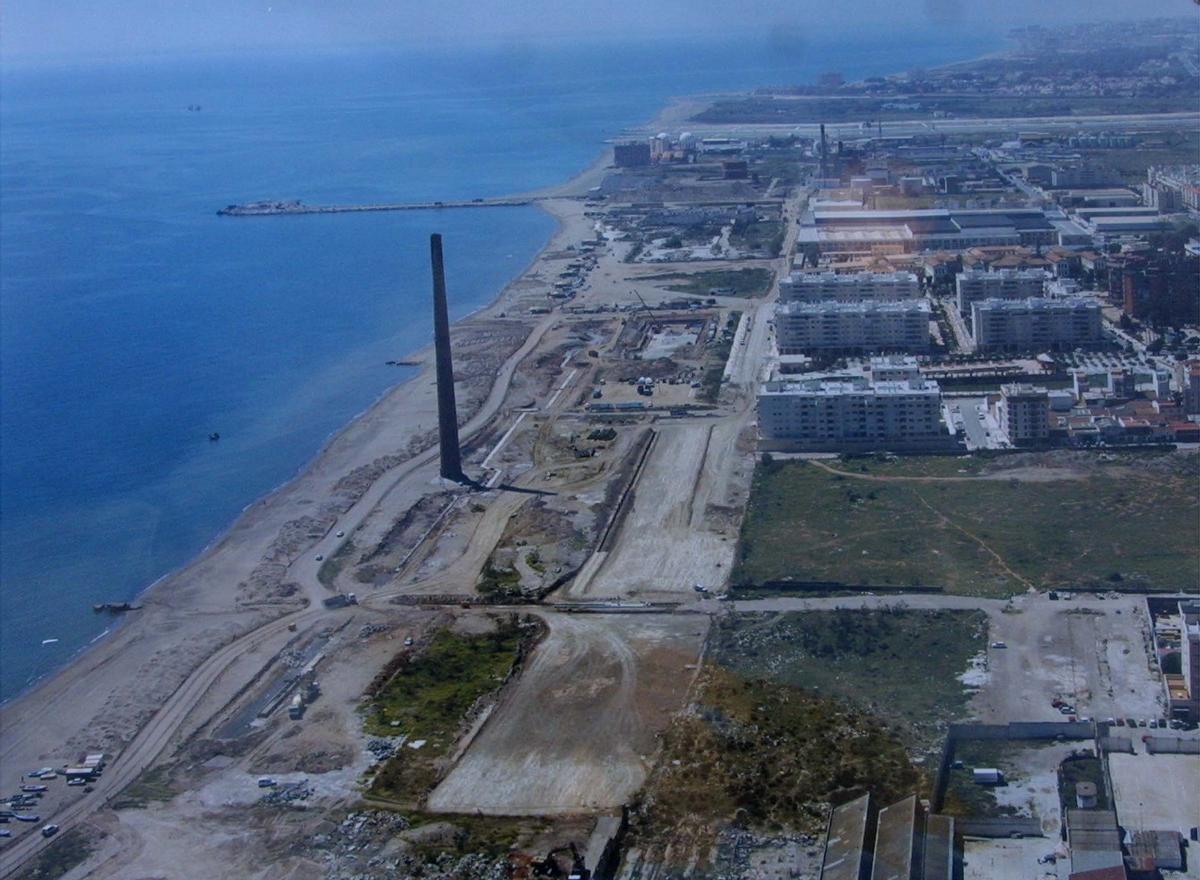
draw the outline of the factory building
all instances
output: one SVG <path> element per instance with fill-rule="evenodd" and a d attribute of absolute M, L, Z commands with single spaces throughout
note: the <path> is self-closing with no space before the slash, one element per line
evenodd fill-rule
<path fill-rule="evenodd" d="M 1044 269 L 1002 269 L 997 271 L 971 270 L 957 274 L 955 281 L 957 307 L 964 320 L 969 322 L 972 317 L 972 304 L 989 299 L 1024 299 L 1043 296 L 1049 275 Z"/>
<path fill-rule="evenodd" d="M 1001 397 L 997 406 L 999 426 L 1012 444 L 1017 446 L 1045 444 L 1049 438 L 1049 394 L 1048 389 L 1027 384 L 1006 384 L 1001 386 Z"/>
<path fill-rule="evenodd" d="M 903 300 L 894 302 L 854 302 L 784 303 L 776 307 L 776 330 L 779 353 L 783 355 L 802 354 L 814 351 L 884 352 L 889 351 L 924 352 L 929 348 L 931 307 L 927 300 Z"/>
<path fill-rule="evenodd" d="M 821 871 L 821 880 L 865 880 L 869 875 L 870 853 L 865 842 L 873 836 L 874 826 L 869 794 L 864 795 L 833 808 L 830 813 Z"/>
<path fill-rule="evenodd" d="M 833 808 L 830 814 L 820 876 L 821 880 L 949 880 L 962 874 L 961 847 L 954 818 L 949 816 L 926 813 L 915 795 L 876 811 L 868 794 Z"/>
<path fill-rule="evenodd" d="M 949 210 L 948 209 L 831 211 L 814 209 L 810 218 L 798 231 L 797 242 L 801 247 L 814 246 L 822 254 L 867 254 L 920 252 L 934 250 L 958 250 L 979 246 L 1049 246 L 1061 244 L 1060 231 L 1040 208 Z"/>
<path fill-rule="evenodd" d="M 916 275 L 911 272 L 897 271 L 893 272 L 864 272 L 845 274 L 830 272 L 813 273 L 795 272 L 780 282 L 780 301 L 785 302 L 800 302 L 811 303 L 827 301 L 850 302 L 875 301 L 892 301 L 918 299 L 923 295 Z"/>
<path fill-rule="evenodd" d="M 761 449 L 785 450 L 838 451 L 952 449 L 956 443 L 943 422 L 940 388 L 935 381 L 917 376 L 903 379 L 875 379 L 865 372 L 770 381 L 761 387 L 758 397 L 758 418 Z"/>
<path fill-rule="evenodd" d="M 1066 820 L 1072 875 L 1108 869 L 1118 870 L 1124 873 L 1124 861 L 1115 813 L 1110 810 L 1093 810 L 1067 809 Z"/>
<path fill-rule="evenodd" d="M 1102 341 L 1102 322 L 1100 304 L 1087 296 L 1055 299 L 1035 298 L 1016 300 L 989 299 L 972 304 L 971 325 L 976 351 L 984 352 L 1007 351 L 1046 351 L 1098 346 Z"/>

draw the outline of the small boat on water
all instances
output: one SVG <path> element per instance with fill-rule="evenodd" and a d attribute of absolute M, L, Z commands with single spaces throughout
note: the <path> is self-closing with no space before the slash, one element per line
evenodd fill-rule
<path fill-rule="evenodd" d="M 53 644 L 58 642 L 60 640 L 57 638 L 51 638 L 47 639 L 43 639 L 41 643 L 43 646 Z"/>
<path fill-rule="evenodd" d="M 141 605 L 134 605 L 128 602 L 109 602 L 105 603 L 97 603 L 93 605 L 93 612 L 98 613 L 106 612 L 113 613 L 121 613 L 140 609 Z"/>
<path fill-rule="evenodd" d="M 217 432 L 211 432 L 208 436 L 209 442 L 215 442 L 220 440 L 220 434 Z"/>

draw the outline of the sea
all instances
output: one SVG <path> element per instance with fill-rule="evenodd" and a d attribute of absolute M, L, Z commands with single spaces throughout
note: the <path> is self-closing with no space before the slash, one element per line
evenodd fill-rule
<path fill-rule="evenodd" d="M 427 242 L 432 230 L 444 234 L 452 318 L 485 305 L 533 259 L 555 228 L 551 217 L 532 207 L 256 218 L 217 217 L 217 209 L 233 202 L 294 198 L 313 203 L 449 200 L 503 195 L 559 183 L 594 162 L 606 140 L 651 119 L 672 96 L 806 82 L 829 70 L 855 78 L 967 59 L 998 48 L 999 37 L 931 30 L 830 36 L 769 33 L 714 39 L 507 43 L 483 47 L 341 50 L 157 57 L 0 68 L 0 699 L 10 699 L 106 634 L 115 621 L 92 611 L 93 603 L 129 600 L 204 549 L 252 502 L 297 474 L 335 432 L 413 371 L 384 364 L 426 344 L 431 336 Z"/>

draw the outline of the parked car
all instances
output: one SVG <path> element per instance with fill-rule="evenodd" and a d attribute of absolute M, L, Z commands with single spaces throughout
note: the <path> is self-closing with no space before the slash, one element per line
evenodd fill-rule
<path fill-rule="evenodd" d="M 59 830 L 59 826 L 55 824 L 48 824 L 42 827 L 41 832 L 42 836 L 48 838 L 56 834 Z"/>

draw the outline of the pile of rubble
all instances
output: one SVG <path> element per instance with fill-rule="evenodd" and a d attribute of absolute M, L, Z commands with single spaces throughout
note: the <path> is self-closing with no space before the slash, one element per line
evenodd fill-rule
<path fill-rule="evenodd" d="M 820 872 L 820 851 L 817 838 L 806 834 L 759 834 L 740 828 L 727 828 L 719 835 L 715 851 L 713 876 L 722 880 L 791 880 L 795 878 L 816 878 Z"/>
<path fill-rule="evenodd" d="M 366 748 L 375 757 L 376 761 L 381 762 L 389 758 L 403 745 L 407 738 L 406 736 L 401 736 L 397 737 L 379 737 L 370 739 L 367 744 Z"/>
<path fill-rule="evenodd" d="M 260 804 L 283 806 L 306 800 L 314 794 L 315 789 L 306 779 L 298 782 L 281 784 L 271 790 L 260 799 Z"/>
<path fill-rule="evenodd" d="M 366 639 L 375 634 L 385 632 L 391 629 L 391 625 L 379 623 L 364 624 L 360 629 L 359 634 L 359 639 Z"/>
<path fill-rule="evenodd" d="M 411 827 L 405 816 L 384 811 L 368 810 L 348 814 L 344 820 L 335 826 L 329 823 L 326 831 L 314 835 L 311 842 L 326 863 L 326 880 L 403 880 L 414 877 L 423 880 L 509 880 L 504 859 L 495 859 L 484 855 L 444 853 L 435 856 L 418 854 L 396 838 Z"/>
<path fill-rule="evenodd" d="M 291 648 L 287 648 L 280 652 L 278 656 L 280 663 L 289 668 L 293 669 L 297 669 L 303 666 L 306 661 L 303 655 L 299 652 Z"/>

